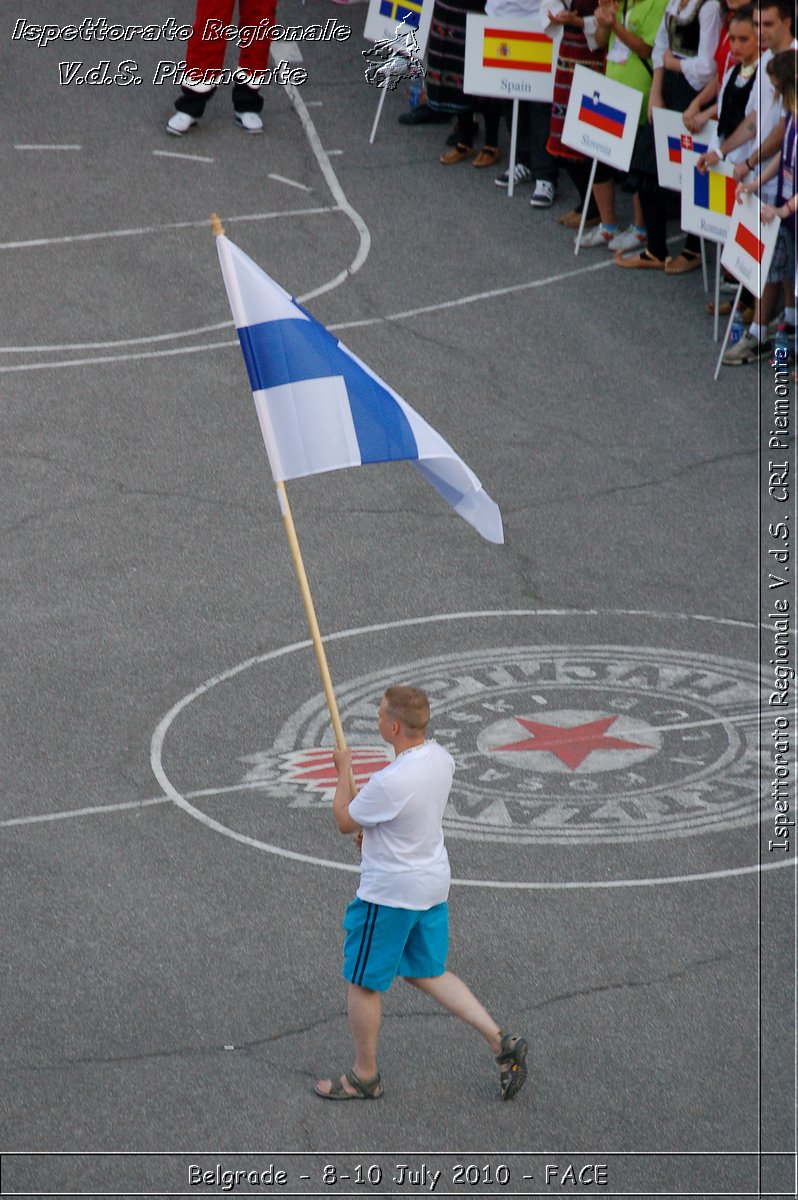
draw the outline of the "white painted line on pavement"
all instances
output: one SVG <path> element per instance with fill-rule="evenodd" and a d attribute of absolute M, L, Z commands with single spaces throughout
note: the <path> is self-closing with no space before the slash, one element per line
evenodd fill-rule
<path fill-rule="evenodd" d="M 334 200 L 342 212 L 350 218 L 359 236 L 359 248 L 350 266 L 328 282 L 298 298 L 303 303 L 339 286 L 360 269 L 369 254 L 371 240 L 370 233 L 365 221 L 349 202 L 325 151 L 298 87 L 289 83 L 285 89 L 302 124 L 306 136 Z"/>
<path fill-rule="evenodd" d="M 146 235 L 179 229 L 209 227 L 209 219 L 185 221 L 150 226 L 79 234 L 48 238 L 22 240 L 0 243 L 0 250 L 23 249 L 104 239 Z M 336 207 L 327 206 L 292 210 L 273 211 L 262 213 L 223 217 L 223 221 L 228 224 L 234 223 L 326 214 L 338 211 Z"/>
<path fill-rule="evenodd" d="M 289 83 L 285 88 L 301 122 L 308 141 L 335 202 L 334 206 L 329 206 L 223 218 L 228 224 L 303 215 L 325 215 L 341 212 L 351 220 L 359 236 L 358 250 L 349 266 L 332 279 L 298 298 L 301 304 L 339 286 L 360 269 L 368 256 L 371 240 L 367 224 L 348 201 L 322 145 L 306 106 L 295 86 Z M 65 350 L 105 349 L 120 346 L 146 344 L 175 338 L 192 336 L 197 332 L 210 332 L 232 327 L 230 320 L 199 330 L 193 330 L 97 343 L 82 343 L 58 346 L 0 347 L 0 353 L 40 353 Z M 91 240 L 106 237 L 137 236 L 148 233 L 157 233 L 167 229 L 206 227 L 207 219 L 136 229 L 118 230 L 56 238 L 0 243 L 0 250 L 25 248 Z M 235 343 L 212 343 L 206 346 L 119 356 L 103 356 L 95 358 L 0 368 L 0 373 L 10 373 L 61 366 L 82 365 L 196 352 Z"/>
<path fill-rule="evenodd" d="M 4 828 L 41 823 L 46 823 L 89 815 L 133 809 L 164 803 L 167 798 L 159 797 L 140 801 L 122 802 L 116 804 L 92 806 L 79 809 L 6 819 L 0 822 L 0 828 Z"/>
<path fill-rule="evenodd" d="M 25 151 L 68 151 L 81 150 L 82 146 L 78 144 L 16 144 L 13 149 Z"/>
<path fill-rule="evenodd" d="M 198 346 L 184 347 L 155 351 L 103 356 L 91 358 L 64 360 L 7 367 L 0 367 L 0 373 L 10 373 L 85 365 L 91 365 L 178 355 L 202 352 L 240 344 L 237 339 L 208 343 Z M 221 327 L 226 327 L 232 323 L 227 322 Z"/>
<path fill-rule="evenodd" d="M 307 185 L 301 183 L 287 178 L 275 173 L 269 173 L 267 177 L 271 179 L 304 191 L 307 192 L 311 192 L 312 188 Z"/>
<path fill-rule="evenodd" d="M 162 150 L 153 150 L 152 153 L 155 156 L 172 158 L 209 163 L 215 162 L 214 158 L 204 156 L 187 154 Z"/>
<path fill-rule="evenodd" d="M 75 809 L 0 820 L 0 828 L 46 823 L 90 815 L 110 813 L 170 803 L 172 799 L 166 795 L 137 801 L 122 802 L 113 804 L 92 806 Z M 186 793 L 190 798 L 211 797 L 239 791 L 258 791 L 258 784 L 249 783 L 202 789 Z"/>
<path fill-rule="evenodd" d="M 377 325 L 388 322 L 405 320 L 447 309 L 535 289 L 614 266 L 612 259 L 560 274 L 424 306 L 417 309 L 360 320 L 328 324 L 326 328 L 332 332 Z M 71 360 L 0 367 L 0 374 L 77 365 L 88 365 L 214 350 L 227 345 L 238 345 L 237 341 L 211 342 L 200 346 Z M 232 322 L 224 322 L 219 325 L 179 335 L 162 335 L 149 339 L 134 339 L 130 341 L 58 347 L 50 347 L 54 350 L 61 349 L 103 348 L 107 346 L 138 344 L 143 340 L 154 341 L 232 327 Z M 302 303 L 328 289 L 322 288 L 297 298 Z M 18 352 L 38 349 L 34 347 L 18 347 Z"/>

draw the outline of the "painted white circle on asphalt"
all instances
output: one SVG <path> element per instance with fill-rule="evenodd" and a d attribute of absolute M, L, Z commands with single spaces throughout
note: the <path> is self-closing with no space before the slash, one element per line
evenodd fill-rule
<path fill-rule="evenodd" d="M 180 713 L 193 702 L 219 685 L 258 665 L 280 659 L 311 647 L 310 639 L 306 639 L 248 659 L 206 681 L 180 699 L 164 716 L 158 724 L 151 739 L 151 763 L 153 771 L 165 794 L 179 807 L 208 828 L 244 845 L 279 857 L 359 875 L 359 866 L 294 851 L 244 834 L 214 819 L 191 803 L 174 785 L 167 775 L 163 765 L 163 748 L 168 731 Z M 441 614 L 381 623 L 339 631 L 326 636 L 323 641 L 330 643 L 397 629 L 436 623 L 509 618 L 627 617 L 688 622 L 701 622 L 750 630 L 757 627 L 751 623 L 696 614 L 664 613 L 633 610 L 566 610 L 492 610 Z M 795 858 L 771 863 L 754 864 L 700 873 L 619 880 L 562 880 L 558 881 L 467 879 L 453 879 L 452 885 L 507 890 L 543 890 L 602 889 L 622 887 L 647 887 L 733 877 L 795 865 Z"/>

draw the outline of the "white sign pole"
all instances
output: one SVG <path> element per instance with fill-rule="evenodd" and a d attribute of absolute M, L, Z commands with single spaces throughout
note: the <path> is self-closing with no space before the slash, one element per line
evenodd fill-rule
<path fill-rule="evenodd" d="M 723 341 L 718 358 L 713 379 L 717 381 L 723 358 L 730 334 L 732 323 L 736 314 L 737 308 L 740 302 L 741 295 L 744 284 L 740 283 L 737 290 Z"/>
<path fill-rule="evenodd" d="M 380 96 L 369 140 L 369 144 L 373 144 L 375 137 L 377 128 L 381 114 L 383 105 L 385 100 L 386 88 L 383 87 L 379 89 L 380 91 Z"/>
<path fill-rule="evenodd" d="M 721 278 L 721 257 L 722 249 L 719 243 L 716 247 L 715 289 L 714 318 L 713 340 L 717 342 L 719 333 L 720 284 Z"/>
<path fill-rule="evenodd" d="M 587 190 L 583 204 L 582 212 L 575 244 L 574 254 L 578 256 L 585 225 L 587 212 L 589 207 L 598 160 L 594 158 L 592 164 Z"/>
<path fill-rule="evenodd" d="M 510 158 L 508 184 L 508 197 L 512 197 L 514 188 L 514 175 L 517 147 L 517 131 L 519 107 L 519 102 L 517 98 L 512 103 L 511 137 L 510 150 Z"/>

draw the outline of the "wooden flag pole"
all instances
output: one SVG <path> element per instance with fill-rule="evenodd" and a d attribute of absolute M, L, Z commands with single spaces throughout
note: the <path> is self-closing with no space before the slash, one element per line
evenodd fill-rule
<path fill-rule="evenodd" d="M 299 586 L 318 666 L 338 749 L 345 749 L 347 745 L 314 606 L 284 482 L 275 482 L 284 527 L 295 572 Z M 215 236 L 224 235 L 224 229 L 217 213 L 212 213 L 211 218 L 211 227 Z M 350 769 L 350 783 L 353 795 L 357 792 L 353 773 Z"/>
<path fill-rule="evenodd" d="M 325 695 L 338 748 L 343 750 L 346 746 L 346 742 L 313 602 L 305 570 L 284 482 L 280 481 L 275 483 L 284 527 L 295 572 L 299 586 Z"/>

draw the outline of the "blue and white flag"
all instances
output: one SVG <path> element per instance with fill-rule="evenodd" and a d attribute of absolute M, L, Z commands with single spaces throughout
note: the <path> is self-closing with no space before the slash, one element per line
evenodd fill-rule
<path fill-rule="evenodd" d="M 498 506 L 484 491 L 479 480 L 439 434 L 419 414 L 304 309 L 223 234 L 216 238 L 223 277 L 239 338 L 274 479 L 280 481 L 367 463 L 409 460 L 459 514 L 491 542 L 503 544 L 502 518 Z"/>

